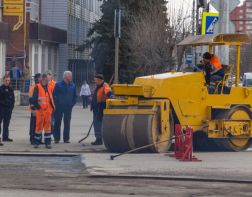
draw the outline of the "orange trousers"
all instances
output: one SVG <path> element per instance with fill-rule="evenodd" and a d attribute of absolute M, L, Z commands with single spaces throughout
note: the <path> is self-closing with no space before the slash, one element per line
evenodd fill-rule
<path fill-rule="evenodd" d="M 35 133 L 38 134 L 42 134 L 44 130 L 44 133 L 51 133 L 51 119 L 52 109 L 49 108 L 45 110 L 36 110 L 36 126 Z"/>

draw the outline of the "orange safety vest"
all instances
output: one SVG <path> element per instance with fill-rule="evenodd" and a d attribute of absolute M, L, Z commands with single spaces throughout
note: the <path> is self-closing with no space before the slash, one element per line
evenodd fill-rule
<path fill-rule="evenodd" d="M 105 100 L 108 99 L 108 96 L 107 96 L 110 91 L 111 93 L 111 89 L 109 85 L 110 84 L 104 83 L 102 87 L 98 89 L 97 94 L 97 102 L 100 103 L 107 101 Z"/>
<path fill-rule="evenodd" d="M 221 61 L 219 59 L 216 55 L 212 54 L 212 58 L 211 59 L 210 64 L 214 66 L 215 68 L 213 72 L 215 72 L 221 69 L 222 69 Z"/>
<path fill-rule="evenodd" d="M 33 95 L 34 89 L 36 86 L 36 84 L 34 84 L 30 86 L 29 89 L 29 97 L 30 99 Z M 32 110 L 30 104 L 29 106 L 29 110 L 31 113 Z"/>
<path fill-rule="evenodd" d="M 43 110 L 52 109 L 54 108 L 54 104 L 52 98 L 52 93 L 48 88 L 48 91 L 45 91 L 44 87 L 40 84 L 37 84 L 38 90 L 38 103 L 40 106 L 42 111 Z"/>
<path fill-rule="evenodd" d="M 51 80 L 48 84 L 48 89 L 50 92 L 54 92 L 53 91 L 55 87 L 56 82 L 53 80 Z"/>

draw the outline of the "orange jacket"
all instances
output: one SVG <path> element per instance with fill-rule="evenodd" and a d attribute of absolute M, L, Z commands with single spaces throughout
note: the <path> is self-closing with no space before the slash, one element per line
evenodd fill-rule
<path fill-rule="evenodd" d="M 52 93 L 55 87 L 56 82 L 53 80 L 51 80 L 48 84 L 48 90 Z"/>
<path fill-rule="evenodd" d="M 219 56 L 217 56 L 213 54 L 212 53 L 212 57 L 210 63 L 210 64 L 214 66 L 215 68 L 213 72 L 214 72 L 221 69 L 222 67 L 221 62 L 218 57 Z"/>
<path fill-rule="evenodd" d="M 36 84 L 32 84 L 29 88 L 29 110 L 31 113 L 31 110 L 32 112 L 31 105 L 30 99 L 31 99 L 33 95 L 34 89 L 36 86 Z"/>
<path fill-rule="evenodd" d="M 53 97 L 52 98 L 52 93 L 48 88 L 48 91 L 45 91 L 45 89 L 41 84 L 37 84 L 38 92 L 38 104 L 40 105 L 41 109 L 42 110 L 53 109 L 54 107 L 53 101 L 52 99 Z"/>
<path fill-rule="evenodd" d="M 97 103 L 99 103 L 106 102 L 106 99 L 110 98 L 108 96 L 111 91 L 111 89 L 109 85 L 110 84 L 104 83 L 102 87 L 98 89 L 97 94 Z"/>

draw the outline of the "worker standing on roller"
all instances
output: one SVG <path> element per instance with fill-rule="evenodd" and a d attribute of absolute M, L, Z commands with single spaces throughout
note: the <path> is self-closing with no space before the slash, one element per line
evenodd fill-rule
<path fill-rule="evenodd" d="M 31 107 L 35 107 L 34 106 L 32 102 L 32 98 L 34 91 L 35 88 L 37 84 L 39 84 L 41 80 L 41 75 L 40 73 L 36 73 L 34 77 L 34 81 L 35 83 L 30 86 L 29 91 L 29 102 L 30 106 L 29 107 L 29 111 L 31 112 L 30 123 L 29 136 L 30 134 L 30 142 L 33 146 L 35 143 L 34 138 L 35 134 L 36 122 L 36 111 L 31 109 L 33 108 Z"/>
<path fill-rule="evenodd" d="M 32 96 L 33 105 L 32 109 L 37 111 L 36 112 L 36 119 L 35 140 L 35 144 L 34 148 L 38 148 L 41 142 L 43 130 L 44 132 L 44 136 L 45 144 L 46 148 L 50 149 L 51 147 L 51 114 L 54 108 L 52 93 L 48 88 L 48 82 L 47 75 L 43 74 L 42 78 L 41 83 L 37 84 L 37 85 L 34 89 L 33 98 Z"/>
<path fill-rule="evenodd" d="M 93 112 L 93 117 L 94 129 L 96 140 L 90 144 L 95 145 L 101 145 L 103 144 L 102 135 L 102 128 L 101 130 L 103 117 L 103 112 L 106 107 L 106 99 L 111 98 L 113 97 L 111 89 L 109 86 L 110 85 L 105 82 L 104 83 L 104 78 L 102 74 L 96 74 L 94 81 L 95 79 L 96 88 L 95 90 L 92 98 L 91 109 Z"/>

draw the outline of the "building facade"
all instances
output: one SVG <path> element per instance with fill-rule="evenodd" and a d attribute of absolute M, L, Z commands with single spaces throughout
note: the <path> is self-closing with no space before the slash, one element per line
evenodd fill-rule
<path fill-rule="evenodd" d="M 252 0 L 246 0 L 243 4 L 242 6 L 237 7 L 231 12 L 230 16 L 231 20 L 235 25 L 235 29 L 237 33 L 248 33 L 252 34 Z"/>
<path fill-rule="evenodd" d="M 67 32 L 58 28 L 46 25 L 41 23 L 41 0 L 17 0 L 13 1 L 7 0 L 2 0 L 4 9 L 3 10 L 3 21 L 9 26 L 8 39 L 6 53 L 6 64 L 5 68 L 7 74 L 10 74 L 11 78 L 15 81 L 14 88 L 19 90 L 23 90 L 25 81 L 30 80 L 35 73 L 43 73 L 49 69 L 56 72 L 59 65 L 59 46 L 67 42 Z M 13 68 L 18 69 L 21 74 L 17 75 L 13 73 Z"/>
<path fill-rule="evenodd" d="M 236 33 L 243 33 L 252 34 L 252 0 L 246 0 L 242 5 L 237 7 L 231 12 L 230 16 L 231 20 L 235 25 L 235 26 Z M 250 72 L 252 72 L 252 58 L 251 54 L 252 52 L 252 48 L 250 45 L 246 45 L 242 47 L 241 52 L 241 73 Z"/>
<path fill-rule="evenodd" d="M 92 80 L 94 73 L 94 64 L 90 56 L 90 51 L 86 50 L 82 52 L 76 50 L 79 46 L 83 44 L 87 38 L 87 34 L 93 23 L 100 18 L 101 14 L 100 7 L 102 2 L 98 0 L 43 0 L 41 3 L 41 19 L 42 23 L 47 25 L 56 27 L 67 31 L 67 44 L 61 45 L 59 53 L 59 62 L 60 66 L 57 72 L 60 78 L 65 70 L 69 69 L 73 71 L 75 81 L 79 86 L 82 80 Z"/>

